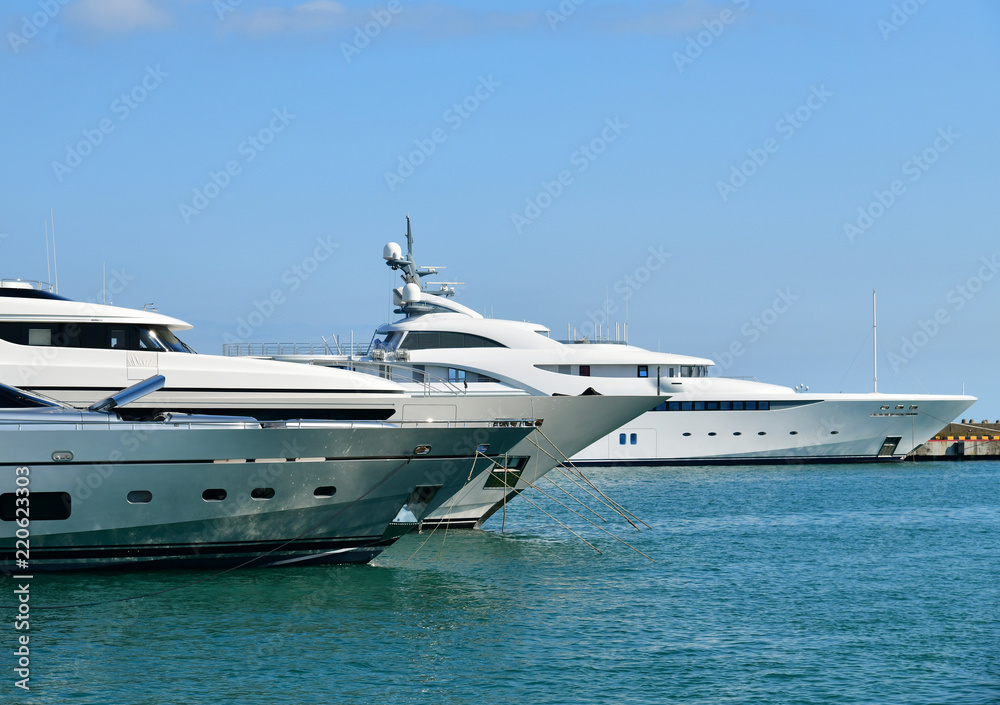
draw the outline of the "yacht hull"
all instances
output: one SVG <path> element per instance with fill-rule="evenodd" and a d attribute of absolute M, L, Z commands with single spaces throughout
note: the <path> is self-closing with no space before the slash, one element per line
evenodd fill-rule
<path fill-rule="evenodd" d="M 516 445 L 507 455 L 506 466 L 509 470 L 494 466 L 472 477 L 466 485 L 436 511 L 430 513 L 422 522 L 422 527 L 477 528 L 519 494 L 535 485 L 546 473 L 561 465 L 566 458 L 585 446 L 595 437 L 606 433 L 621 424 L 623 419 L 631 419 L 656 405 L 661 398 L 649 396 L 625 396 L 539 397 L 524 396 L 501 398 L 481 397 L 483 402 L 491 404 L 499 417 L 521 410 L 546 421 L 542 426 Z"/>
<path fill-rule="evenodd" d="M 768 411 L 649 411 L 582 450 L 571 459 L 574 464 L 584 466 L 613 465 L 682 465 L 867 462 L 900 460 L 970 407 L 976 398 L 963 396 L 860 394 L 856 395 L 837 395 L 837 399 L 811 398 L 807 395 L 790 395 L 787 399 L 795 404 L 781 409 L 779 400 L 772 400 Z M 700 396 L 698 401 L 711 400 Z"/>
<path fill-rule="evenodd" d="M 437 489 L 424 509 L 432 511 L 465 484 L 469 470 L 487 462 L 476 446 L 488 443 L 490 457 L 507 452 L 530 432 L 529 428 L 471 428 L 207 429 L 158 428 L 155 424 L 106 424 L 70 430 L 7 427 L 0 455 L 0 570 L 22 572 L 106 568 L 268 566 L 313 563 L 362 563 L 370 560 L 402 534 L 390 524 L 417 488 Z M 26 527 L 17 522 L 15 498 L 25 496 Z M 68 509 L 62 512 L 51 505 L 68 497 Z M 431 446 L 426 456 L 413 453 L 420 446 Z"/>

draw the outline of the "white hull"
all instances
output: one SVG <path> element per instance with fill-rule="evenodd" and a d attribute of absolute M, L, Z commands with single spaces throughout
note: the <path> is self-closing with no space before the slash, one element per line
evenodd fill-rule
<path fill-rule="evenodd" d="M 622 464 L 640 465 L 845 462 L 901 459 L 967 409 L 976 399 L 968 396 L 944 396 L 872 394 L 822 396 L 797 394 L 785 398 L 798 404 L 787 408 L 771 408 L 766 411 L 650 411 L 586 448 L 573 457 L 573 462 L 585 465 Z M 712 400 L 711 396 L 700 396 L 699 400 Z"/>
<path fill-rule="evenodd" d="M 461 528 L 477 528 L 518 494 L 538 482 L 542 477 L 584 446 L 596 435 L 605 433 L 658 401 L 655 397 L 529 397 L 510 397 L 503 402 L 509 406 L 502 411 L 519 409 L 524 405 L 529 405 L 535 418 L 550 418 L 554 413 L 567 414 L 572 421 L 555 424 L 545 424 L 516 445 L 508 454 L 508 465 L 515 465 L 515 459 L 522 459 L 516 470 L 506 472 L 494 466 L 474 477 L 455 496 L 429 515 L 422 523 L 423 527 L 446 526 Z"/>

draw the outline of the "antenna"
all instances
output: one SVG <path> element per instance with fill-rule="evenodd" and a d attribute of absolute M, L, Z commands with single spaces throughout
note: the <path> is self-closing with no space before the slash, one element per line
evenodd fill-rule
<path fill-rule="evenodd" d="M 628 346 L 628 335 L 629 313 L 630 286 L 627 285 L 626 298 L 626 320 L 624 328 L 624 337 L 625 345 Z"/>
<path fill-rule="evenodd" d="M 52 279 L 51 274 L 51 269 L 49 251 L 49 246 L 48 223 L 47 221 L 44 222 L 45 234 L 46 260 L 47 266 L 47 283 L 51 283 Z"/>
<path fill-rule="evenodd" d="M 52 209 L 50 209 L 50 217 L 52 225 L 52 253 L 55 278 L 55 293 L 59 294 L 58 277 L 58 273 L 55 238 L 54 225 L 54 214 Z"/>
<path fill-rule="evenodd" d="M 407 258 L 410 262 L 414 262 L 413 253 L 413 238 L 412 234 L 411 223 L 408 213 L 406 217 L 407 227 L 406 237 L 407 239 Z"/>
<path fill-rule="evenodd" d="M 102 263 L 102 303 L 105 304 L 107 303 L 106 296 L 107 292 L 106 281 L 106 261 Z"/>
<path fill-rule="evenodd" d="M 877 317 L 876 292 L 873 288 L 873 360 L 874 382 L 874 393 L 878 392 L 877 385 Z"/>

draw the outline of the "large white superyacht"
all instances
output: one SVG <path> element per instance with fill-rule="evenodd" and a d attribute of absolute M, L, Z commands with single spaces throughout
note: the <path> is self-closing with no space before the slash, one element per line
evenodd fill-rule
<path fill-rule="evenodd" d="M 433 422 L 446 427 L 481 421 L 502 425 L 517 419 L 532 418 L 539 427 L 493 464 L 469 466 L 467 486 L 446 501 L 450 524 L 477 527 L 511 497 L 554 467 L 563 454 L 571 455 L 664 399 L 650 390 L 646 396 L 583 396 L 572 398 L 526 395 L 522 390 L 509 388 L 490 394 L 469 395 L 454 387 L 444 393 L 421 386 L 405 388 L 394 381 L 367 374 L 318 366 L 197 354 L 176 336 L 191 325 L 156 312 L 74 301 L 53 293 L 48 285 L 17 280 L 0 281 L 0 382 L 46 395 L 76 406 L 86 406 L 138 380 L 164 374 L 167 384 L 121 411 L 126 420 L 153 418 L 160 411 L 252 417 L 260 421 L 299 419 L 408 422 Z M 466 445 L 474 448 L 483 443 L 473 430 Z"/>
<path fill-rule="evenodd" d="M 295 355 L 280 347 L 243 350 L 283 360 L 365 369 L 413 388 L 426 384 L 428 379 L 441 379 L 472 394 L 520 390 L 533 395 L 579 395 L 589 389 L 605 395 L 664 394 L 671 398 L 576 453 L 571 460 L 578 465 L 630 464 L 637 465 L 844 462 L 900 460 L 976 402 L 975 396 L 868 393 L 800 393 L 791 388 L 752 380 L 711 377 L 711 359 L 655 352 L 632 345 L 580 340 L 565 343 L 552 339 L 545 325 L 489 318 L 453 300 L 454 288 L 444 285 L 432 292 L 424 279 L 437 273 L 439 268 L 419 269 L 412 254 L 412 236 L 408 225 L 406 257 L 397 243 L 389 243 L 382 252 L 387 265 L 401 272 L 403 285 L 392 292 L 401 319 L 378 328 L 367 355 Z"/>

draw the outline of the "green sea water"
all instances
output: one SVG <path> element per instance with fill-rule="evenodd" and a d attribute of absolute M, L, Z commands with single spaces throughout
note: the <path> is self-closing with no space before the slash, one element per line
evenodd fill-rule
<path fill-rule="evenodd" d="M 35 576 L 30 589 L 33 607 L 107 601 L 97 606 L 32 612 L 30 692 L 16 688 L 14 614 L 8 610 L 0 634 L 0 703 L 779 703 L 1000 703 L 1000 462 L 874 465 L 592 469 L 589 477 L 653 528 L 636 531 L 601 508 L 608 529 L 654 560 L 647 559 L 536 492 L 512 503 L 480 531 L 408 535 L 369 566 L 242 570 L 221 575 L 185 571 Z M 4 605 L 13 603 L 11 580 L 0 579 Z M 128 601 L 115 600 L 163 590 L 172 591 Z"/>

